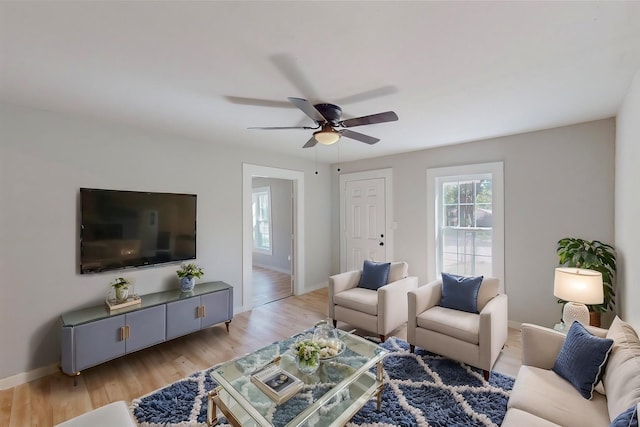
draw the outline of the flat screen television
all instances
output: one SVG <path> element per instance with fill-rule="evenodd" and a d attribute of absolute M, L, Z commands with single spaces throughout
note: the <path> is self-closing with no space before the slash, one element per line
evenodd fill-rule
<path fill-rule="evenodd" d="M 80 214 L 81 218 L 80 237 L 80 274 L 92 273 L 196 259 L 196 218 L 197 196 L 193 194 L 160 193 L 80 188 Z"/>

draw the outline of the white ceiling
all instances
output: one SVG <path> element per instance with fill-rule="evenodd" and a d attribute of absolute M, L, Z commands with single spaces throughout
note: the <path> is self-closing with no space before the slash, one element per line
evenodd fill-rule
<path fill-rule="evenodd" d="M 0 101 L 93 117 L 192 138 L 207 144 L 230 144 L 267 149 L 326 162 L 353 160 L 558 126 L 615 116 L 632 78 L 640 66 L 640 2 L 287 2 L 207 2 L 171 1 L 159 2 L 1 1 L 0 6 Z M 348 118 L 390 110 L 397 112 L 400 121 L 353 128 L 382 140 L 373 147 L 344 137 L 336 146 L 302 149 L 312 130 L 248 131 L 247 126 L 292 126 L 312 124 L 301 111 L 285 104 L 288 96 L 340 104 Z M 238 98 L 248 98 L 253 105 L 239 103 Z"/>

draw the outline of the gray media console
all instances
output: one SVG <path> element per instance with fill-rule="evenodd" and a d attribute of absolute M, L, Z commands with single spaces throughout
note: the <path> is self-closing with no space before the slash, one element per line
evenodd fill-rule
<path fill-rule="evenodd" d="M 141 349 L 224 322 L 228 333 L 233 314 L 233 287 L 223 282 L 218 281 L 198 284 L 191 293 L 183 293 L 178 290 L 172 290 L 141 296 L 141 305 L 134 307 L 129 307 L 110 312 L 105 304 L 62 314 L 61 368 L 64 373 L 75 376 L 85 369 Z"/>

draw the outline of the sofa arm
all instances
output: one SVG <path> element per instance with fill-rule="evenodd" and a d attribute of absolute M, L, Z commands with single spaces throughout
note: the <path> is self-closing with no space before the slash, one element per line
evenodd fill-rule
<path fill-rule="evenodd" d="M 552 329 L 532 324 L 522 323 L 522 364 L 543 369 L 551 369 L 554 365 L 565 339 L 565 335 Z"/>
<path fill-rule="evenodd" d="M 378 332 L 383 335 L 386 335 L 402 324 L 407 321 L 408 305 L 408 301 L 407 294 L 411 291 L 416 290 L 418 286 L 418 278 L 414 276 L 409 276 L 383 286 L 377 290 L 378 296 Z"/>

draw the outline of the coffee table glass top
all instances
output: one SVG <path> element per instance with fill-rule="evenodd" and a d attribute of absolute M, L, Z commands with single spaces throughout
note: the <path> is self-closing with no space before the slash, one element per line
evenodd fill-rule
<path fill-rule="evenodd" d="M 347 421 L 356 410 L 363 406 L 380 384 L 369 370 L 383 358 L 387 351 L 374 343 L 352 334 L 337 329 L 340 338 L 345 344 L 345 350 L 338 356 L 320 363 L 318 370 L 312 374 L 304 374 L 296 368 L 295 358 L 290 349 L 296 340 L 297 336 L 267 346 L 247 355 L 224 364 L 212 372 L 212 376 L 226 396 L 221 396 L 234 415 L 248 424 L 270 426 L 332 425 L 336 420 Z M 251 382 L 251 375 L 277 358 L 281 357 L 279 364 L 281 368 L 297 377 L 305 383 L 303 389 L 288 400 L 278 405 L 274 402 Z M 350 411 L 349 418 L 343 420 Z"/>

